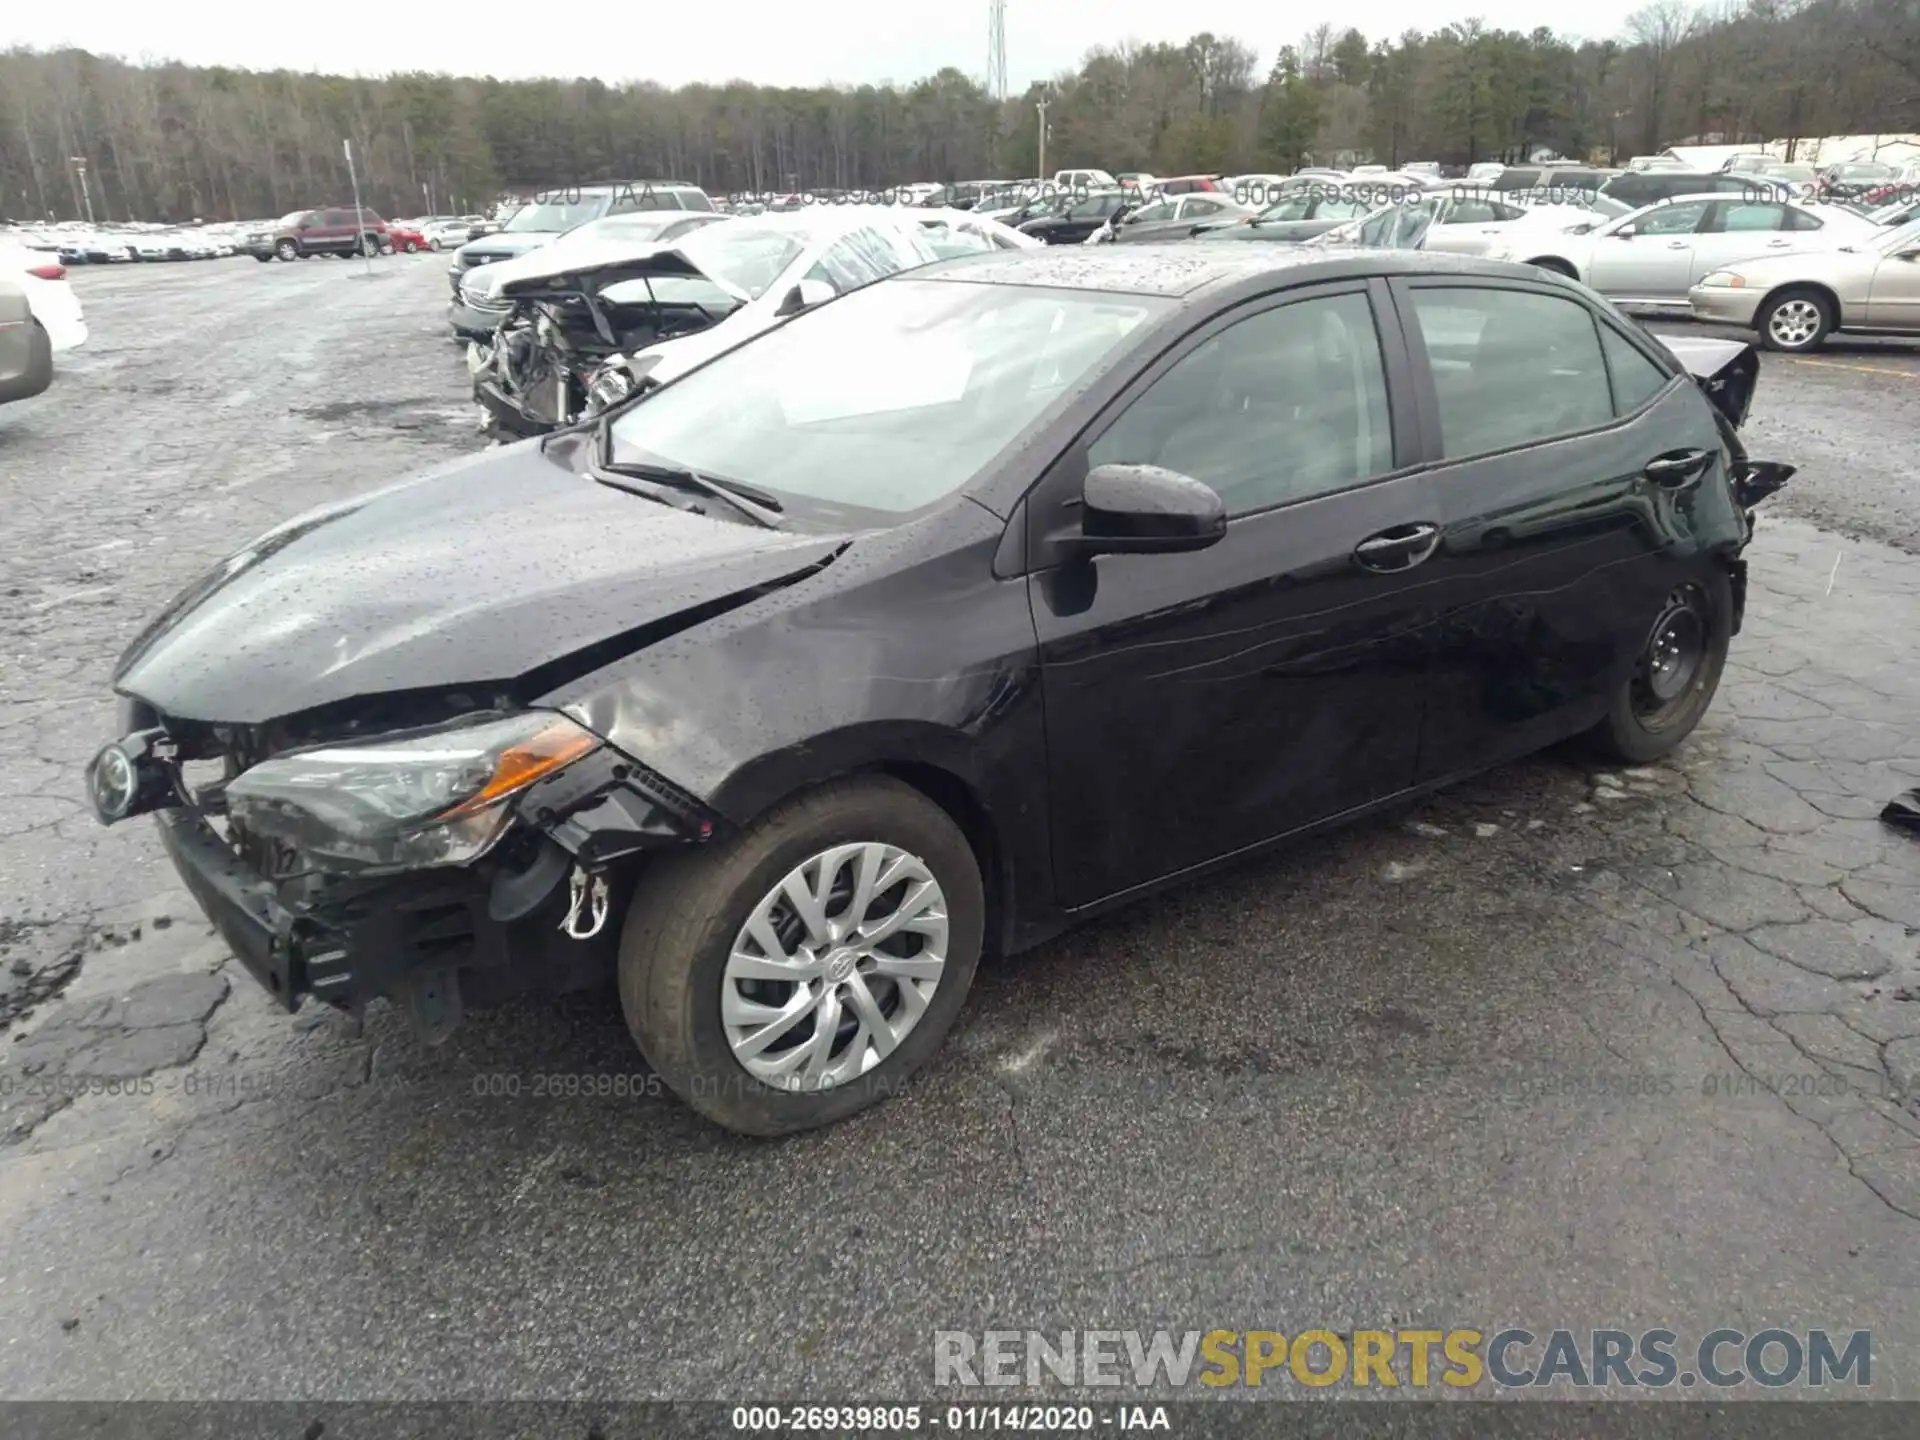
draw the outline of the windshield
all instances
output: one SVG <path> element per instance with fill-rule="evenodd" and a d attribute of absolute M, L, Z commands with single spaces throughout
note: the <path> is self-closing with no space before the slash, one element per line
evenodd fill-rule
<path fill-rule="evenodd" d="M 283 227 L 292 227 L 304 219 L 310 212 L 300 211 L 302 212 L 292 212 L 283 216 L 275 223 Z"/>
<path fill-rule="evenodd" d="M 509 233 L 569 231 L 586 222 L 597 218 L 606 210 L 608 196 L 588 194 L 574 200 L 526 204 L 515 212 L 501 229 Z"/>
<path fill-rule="evenodd" d="M 663 231 L 684 219 L 683 212 L 638 212 L 609 216 L 580 225 L 560 236 L 553 243 L 557 246 L 583 243 L 633 241 L 643 243 L 657 239 Z"/>
<path fill-rule="evenodd" d="M 1175 303 L 1160 297 L 932 280 L 893 280 L 873 284 L 786 324 L 654 393 L 619 416 L 612 428 L 612 461 L 681 467 L 811 500 L 854 517 L 892 519 L 935 503 L 968 483 L 1146 320 Z"/>

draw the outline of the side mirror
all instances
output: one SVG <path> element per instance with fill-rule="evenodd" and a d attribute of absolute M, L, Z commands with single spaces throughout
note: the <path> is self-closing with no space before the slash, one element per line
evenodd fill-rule
<path fill-rule="evenodd" d="M 1182 552 L 1204 549 L 1218 542 L 1227 532 L 1225 504 L 1214 490 L 1196 479 L 1155 465 L 1111 464 L 1092 468 L 1084 484 L 1081 530 L 1073 545 L 1081 554 Z"/>
<path fill-rule="evenodd" d="M 1896 253 L 1893 258 L 1911 262 L 1920 260 L 1920 248 L 1909 248 Z"/>
<path fill-rule="evenodd" d="M 1609 238 L 1622 239 L 1632 239 L 1638 233 L 1635 227 L 1631 226 L 1609 232 Z"/>
<path fill-rule="evenodd" d="M 838 291 L 828 282 L 809 277 L 799 280 L 783 299 L 776 313 L 776 318 L 783 318 L 814 307 L 836 298 Z"/>

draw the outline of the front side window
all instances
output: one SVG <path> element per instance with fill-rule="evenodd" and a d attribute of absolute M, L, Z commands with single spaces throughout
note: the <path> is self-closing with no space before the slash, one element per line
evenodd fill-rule
<path fill-rule="evenodd" d="M 808 273 L 808 278 L 824 280 L 842 295 L 903 269 L 907 263 L 893 237 L 871 227 L 862 227 L 851 232 L 829 246 Z"/>
<path fill-rule="evenodd" d="M 1535 292 L 1468 286 L 1419 287 L 1412 291 L 1413 309 L 1430 364 L 1438 403 L 1444 459 L 1454 460 L 1544 441 L 1584 430 L 1615 418 L 1612 392 L 1593 313 L 1576 301 Z"/>
<path fill-rule="evenodd" d="M 1167 199 L 1163 199 L 1147 205 L 1136 211 L 1131 218 L 1132 223 L 1148 223 L 1173 219 L 1177 202 Z"/>
<path fill-rule="evenodd" d="M 618 416 L 612 427 L 613 461 L 677 466 L 748 483 L 863 523 L 887 521 L 926 507 L 967 485 L 1000 453 L 1044 423 L 1047 413 L 1147 320 L 1177 303 L 1160 297 L 894 277 L 806 314 L 671 382 Z"/>
<path fill-rule="evenodd" d="M 1241 514 L 1337 491 L 1392 469 L 1392 441 L 1384 370 L 1371 305 L 1363 294 L 1300 300 L 1244 319 L 1207 340 L 1180 360 L 1132 403 L 1088 450 L 1089 466 L 1120 463 L 1160 465 L 1201 481 L 1219 493 L 1230 514 Z"/>
<path fill-rule="evenodd" d="M 1634 234 L 1643 236 L 1688 234 L 1695 231 L 1706 213 L 1709 202 L 1701 200 L 1669 205 L 1646 213 L 1634 222 Z"/>

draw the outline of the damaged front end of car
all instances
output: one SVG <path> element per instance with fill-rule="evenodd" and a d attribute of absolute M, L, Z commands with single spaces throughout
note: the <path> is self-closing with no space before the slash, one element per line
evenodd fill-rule
<path fill-rule="evenodd" d="M 849 544 L 844 536 L 736 523 L 706 514 L 697 498 L 662 504 L 595 481 L 570 448 L 528 446 L 464 457 L 417 478 L 296 517 L 256 539 L 188 586 L 132 640 L 114 670 L 119 737 L 98 750 L 84 777 L 91 808 L 104 825 L 150 816 L 179 875 L 236 956 L 285 1009 L 310 997 L 354 1016 L 381 997 L 408 1011 L 428 1042 L 444 1039 L 467 1009 L 525 992 L 564 993 L 606 983 L 628 892 L 654 854 L 707 843 L 728 829 L 723 816 L 664 774 L 674 750 L 636 759 L 555 697 L 611 664 L 823 572 Z"/>
<path fill-rule="evenodd" d="M 378 997 L 403 1005 L 422 1039 L 435 1044 L 453 1032 L 467 1003 L 488 1005 L 529 988 L 557 994 L 602 984 L 615 960 L 607 916 L 620 914 L 639 854 L 711 840 L 722 819 L 558 711 L 511 708 L 505 696 L 447 722 L 392 729 L 391 718 L 317 718 L 296 725 L 211 725 L 163 716 L 137 701 L 125 702 L 126 736 L 102 749 L 88 770 L 88 789 L 97 817 L 106 824 L 153 814 L 171 861 L 228 946 L 282 1007 L 295 1011 L 307 996 L 355 1017 Z M 407 703 L 415 719 L 435 709 L 461 709 L 477 696 Z"/>
<path fill-rule="evenodd" d="M 495 297 L 513 306 L 488 343 L 472 342 L 467 359 L 487 433 L 502 441 L 530 438 L 562 429 L 614 406 L 646 386 L 644 374 L 628 358 L 655 344 L 712 328 L 746 301 L 746 297 L 709 278 L 678 250 L 667 249 L 595 263 L 571 262 L 545 273 L 520 275 L 500 285 Z"/>

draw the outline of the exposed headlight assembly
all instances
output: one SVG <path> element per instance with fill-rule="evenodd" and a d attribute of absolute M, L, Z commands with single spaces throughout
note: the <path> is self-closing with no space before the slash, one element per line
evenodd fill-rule
<path fill-rule="evenodd" d="M 317 869 L 372 875 L 469 863 L 483 856 L 506 833 L 514 797 L 537 781 L 594 751 L 603 742 L 578 724 L 554 712 L 537 711 L 361 745 L 329 745 L 272 758 L 245 771 L 225 788 L 229 816 L 249 834 L 286 843 Z"/>

